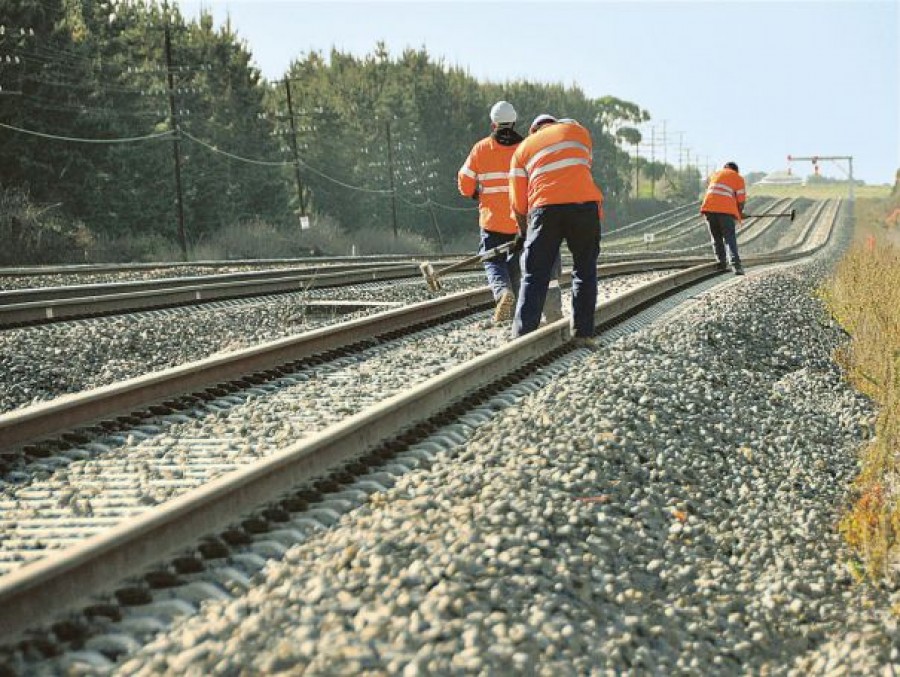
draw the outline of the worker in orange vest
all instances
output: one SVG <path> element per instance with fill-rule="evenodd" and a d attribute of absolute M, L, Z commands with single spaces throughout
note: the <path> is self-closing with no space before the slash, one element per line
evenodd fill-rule
<path fill-rule="evenodd" d="M 514 240 L 518 231 L 515 219 L 511 216 L 509 198 L 509 169 L 512 155 L 524 138 L 514 129 L 518 114 L 508 101 L 499 101 L 490 110 L 491 132 L 489 136 L 476 143 L 458 173 L 458 187 L 461 195 L 478 200 L 479 204 L 481 238 L 479 251 L 483 252 Z M 515 306 L 515 293 L 520 277 L 518 255 L 511 253 L 492 258 L 484 262 L 487 279 L 495 301 L 494 324 L 510 320 Z"/>
<path fill-rule="evenodd" d="M 597 263 L 600 239 L 600 216 L 603 197 L 591 174 L 592 158 L 592 139 L 587 129 L 573 121 L 561 124 L 554 116 L 543 114 L 534 119 L 529 137 L 516 148 L 510 167 L 510 199 L 522 242 L 522 280 L 513 323 L 513 337 L 525 335 L 538 327 L 550 280 L 564 239 L 573 258 L 572 297 L 574 338 L 585 340 L 593 335 L 597 288 Z"/>
<path fill-rule="evenodd" d="M 743 220 L 743 211 L 746 198 L 746 188 L 744 179 L 739 173 L 738 165 L 733 162 L 726 162 L 722 169 L 717 171 L 710 177 L 705 196 L 700 211 L 706 218 L 716 258 L 722 271 L 726 269 L 726 245 L 728 250 L 731 264 L 736 275 L 743 275 L 744 272 L 738 251 L 736 232 L 736 221 Z"/>

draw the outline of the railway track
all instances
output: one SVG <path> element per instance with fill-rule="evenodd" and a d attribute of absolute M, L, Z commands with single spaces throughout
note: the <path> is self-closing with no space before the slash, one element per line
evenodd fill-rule
<path fill-rule="evenodd" d="M 196 546 L 199 536 L 229 529 L 244 514 L 255 511 L 227 540 L 239 541 L 256 527 L 265 532 L 285 516 L 285 502 L 310 503 L 298 495 L 295 488 L 332 472 L 332 483 L 343 473 L 344 482 L 360 475 L 360 462 L 365 471 L 395 454 L 399 446 L 417 440 L 482 400 L 486 393 L 495 393 L 538 364 L 543 364 L 567 350 L 568 329 L 566 321 L 557 322 L 517 341 L 493 349 L 407 391 L 398 394 L 268 458 L 134 518 L 131 525 L 101 535 L 53 560 L 29 565 L 0 580 L 0 605 L 14 611 L 0 629 L 8 637 L 65 607 L 83 603 L 87 592 L 108 589 L 111 580 L 120 580 L 158 562 L 160 554 Z M 663 295 L 716 275 L 712 265 L 706 264 L 667 276 L 654 283 L 645 285 L 599 307 L 599 321 L 610 324 Z M 815 231 L 807 233 L 808 247 L 790 253 L 747 260 L 748 266 L 806 257 L 824 244 L 838 209 L 836 204 Z M 246 404 L 229 398 L 225 391 L 208 398 L 224 411 Z M 121 588 L 119 597 L 146 601 L 147 579 L 137 589 Z M 280 514 L 271 504 L 271 497 L 283 494 Z M 318 516 L 326 521 L 335 515 L 320 507 Z M 346 463 L 357 464 L 356 472 L 349 466 L 336 473 L 335 466 Z M 304 492 L 320 493 L 327 485 L 321 482 L 317 489 L 304 488 Z M 440 339 L 449 336 L 445 328 L 433 332 Z M 263 385 L 251 383 L 240 385 L 250 391 Z M 388 483 L 390 471 L 380 470 L 376 474 L 388 474 L 380 479 Z M 195 553 L 187 558 L 195 563 L 201 560 Z M 258 520 L 252 529 L 246 521 Z M 405 436 L 401 442 L 393 441 L 398 435 Z M 377 479 L 372 479 L 370 487 L 379 485 Z M 470 326 L 461 331 L 471 335 Z M 259 517 L 268 510 L 269 518 Z"/>
<path fill-rule="evenodd" d="M 308 436 L 401 391 L 505 343 L 507 327 L 486 329 L 484 312 L 456 318 L 389 340 L 357 345 L 327 359 L 279 369 L 279 377 L 233 389 L 219 383 L 220 395 L 158 413 L 114 432 L 92 436 L 81 432 L 84 441 L 61 452 L 53 443 L 31 449 L 29 455 L 54 452 L 29 464 L 30 474 L 49 473 L 48 479 L 30 483 L 15 492 L 14 500 L 1 501 L 0 532 L 6 536 L 0 548 L 0 576 L 47 551 L 66 547 L 123 519 L 171 499 L 220 475 L 274 453 L 284 441 Z M 608 292 L 614 295 L 665 273 L 626 276 L 607 284 Z M 59 484 L 52 475 L 56 470 L 65 476 Z"/>
<path fill-rule="evenodd" d="M 343 265 L 354 266 L 379 267 L 392 264 L 415 263 L 418 257 L 405 254 L 388 255 L 310 257 L 273 259 L 207 260 L 184 262 L 117 263 L 101 264 L 80 264 L 45 266 L 0 267 L 0 286 L 23 285 L 26 289 L 45 285 L 32 282 L 56 279 L 67 279 L 81 280 L 95 276 L 116 276 L 130 280 L 144 280 L 156 277 L 169 277 L 181 271 L 182 277 L 208 275 L 209 271 L 232 272 L 249 272 L 259 269 L 305 269 Z M 454 259 L 457 255 L 449 254 L 433 255 L 438 259 Z"/>
<path fill-rule="evenodd" d="M 207 303 L 229 299 L 246 298 L 359 284 L 368 281 L 385 281 L 420 277 L 419 262 L 410 256 L 369 257 L 364 262 L 357 257 L 338 257 L 325 260 L 305 259 L 267 260 L 239 262 L 203 262 L 176 264 L 164 267 L 159 264 L 136 264 L 111 266 L 65 266 L 50 268 L 0 268 L 0 280 L 24 276 L 42 279 L 57 276 L 92 273 L 134 273 L 138 271 L 171 271 L 189 267 L 195 269 L 228 267 L 238 264 L 245 266 L 279 265 L 279 268 L 222 273 L 121 281 L 91 284 L 75 284 L 35 287 L 28 283 L 25 287 L 0 291 L 0 328 L 58 322 L 87 317 L 137 312 L 141 310 Z M 634 224 L 642 227 L 650 227 L 655 223 L 666 223 L 694 205 L 688 205 Z M 428 255 L 431 261 L 457 260 L 456 255 Z M 622 259 L 622 254 L 603 254 L 602 258 L 614 261 Z M 472 264 L 467 270 L 479 269 L 479 264 Z M 646 258 L 646 252 L 631 256 Z"/>
<path fill-rule="evenodd" d="M 241 298 L 247 299 L 276 294 L 287 294 L 363 284 L 369 282 L 382 283 L 394 280 L 421 280 L 419 264 L 398 263 L 374 268 L 362 266 L 339 266 L 287 274 L 280 270 L 212 276 L 119 283 L 104 285 L 81 285 L 0 292 L 0 329 L 68 321 L 81 318 L 133 313 L 146 310 L 196 305 Z M 479 266 L 474 264 L 465 270 L 476 270 Z"/>
<path fill-rule="evenodd" d="M 102 418 L 158 403 L 233 379 L 266 377 L 266 372 L 294 362 L 369 342 L 462 313 L 492 306 L 493 300 L 487 288 L 479 287 L 332 326 L 228 354 L 194 362 L 133 379 L 87 393 L 72 395 L 0 416 L 0 449 L 12 449 L 23 442 Z M 691 265 L 692 261 L 661 259 L 652 262 L 618 263 L 599 267 L 599 275 L 604 277 Z"/>
<path fill-rule="evenodd" d="M 708 246 L 708 238 L 706 222 L 697 212 L 653 231 L 654 240 L 650 243 L 644 243 L 639 239 L 630 237 L 621 242 L 613 243 L 609 246 L 620 246 L 624 252 L 642 247 L 660 254 L 664 252 L 668 254 L 693 252 Z M 757 233 L 764 233 L 776 227 L 774 219 L 751 217 L 738 227 L 738 236 L 739 244 L 755 237 Z M 797 201 L 789 199 L 775 200 L 753 198 L 749 207 L 755 211 L 772 211 L 793 205 Z"/>
<path fill-rule="evenodd" d="M 699 203 L 695 203 L 690 210 L 680 210 L 674 213 L 668 218 L 658 221 L 653 221 L 634 231 L 621 230 L 609 238 L 608 245 L 626 249 L 642 247 L 646 247 L 643 236 L 648 234 L 653 236 L 652 249 L 658 248 L 661 243 L 678 238 L 690 232 L 705 228 L 706 223 L 699 211 Z M 751 207 L 761 211 L 774 200 L 751 198 Z"/>
<path fill-rule="evenodd" d="M 325 269 L 286 274 L 282 271 L 266 271 L 262 273 L 221 275 L 219 280 L 187 278 L 73 287 L 0 292 L 0 328 L 64 321 L 80 318 L 204 303 L 229 299 L 244 298 L 283 293 L 289 293 L 358 284 L 371 281 L 384 281 L 422 276 L 416 264 L 392 264 L 375 268 L 363 267 L 345 268 L 335 272 Z"/>
<path fill-rule="evenodd" d="M 101 286 L 112 285 L 123 282 L 150 282 L 159 278 L 214 277 L 218 275 L 236 275 L 253 278 L 262 269 L 298 272 L 329 268 L 335 273 L 342 267 L 349 270 L 355 267 L 376 268 L 392 265 L 418 264 L 422 257 L 403 254 L 391 255 L 337 256 L 268 259 L 204 260 L 185 262 L 116 263 L 100 264 L 76 264 L 52 266 L 32 266 L 0 267 L 0 289 L 15 290 L 60 287 L 53 280 L 74 280 L 73 286 L 83 285 L 85 278 L 97 277 L 105 279 L 96 283 Z M 674 208 L 618 228 L 610 237 L 626 230 L 653 228 L 682 214 L 696 211 L 699 201 Z M 456 254 L 429 254 L 427 258 L 433 261 L 453 261 L 460 257 Z M 109 280 L 105 278 L 116 276 L 126 279 Z M 222 271 L 210 275 L 209 271 Z"/>

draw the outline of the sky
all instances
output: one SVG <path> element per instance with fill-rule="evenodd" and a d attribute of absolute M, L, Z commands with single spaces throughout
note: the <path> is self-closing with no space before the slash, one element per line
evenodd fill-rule
<path fill-rule="evenodd" d="M 648 143 L 655 127 L 656 159 L 663 158 L 662 137 L 665 124 L 665 158 L 676 167 L 680 158 L 704 169 L 733 159 L 743 172 L 787 170 L 787 156 L 853 156 L 854 176 L 869 183 L 892 183 L 900 162 L 900 0 L 617 0 L 482 2 L 465 0 L 371 2 L 284 0 L 175 0 L 185 17 L 198 17 L 201 8 L 212 12 L 217 25 L 230 18 L 234 30 L 245 41 L 263 75 L 271 81 L 282 77 L 292 61 L 311 51 L 330 52 L 333 47 L 362 57 L 383 40 L 392 55 L 424 46 L 433 58 L 462 67 L 479 80 L 499 83 L 516 79 L 577 85 L 590 97 L 613 95 L 645 108 L 653 119 L 642 128 Z M 846 161 L 821 161 L 820 170 L 824 176 L 845 177 Z M 792 170 L 799 175 L 812 174 L 811 162 L 795 162 Z M 567 111 L 547 111 L 564 118 Z"/>

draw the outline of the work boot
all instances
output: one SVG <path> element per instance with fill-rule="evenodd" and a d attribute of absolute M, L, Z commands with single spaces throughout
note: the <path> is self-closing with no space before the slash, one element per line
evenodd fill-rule
<path fill-rule="evenodd" d="M 733 264 L 733 271 L 735 275 L 740 276 L 744 275 L 745 273 L 741 263 L 739 262 L 738 262 Z"/>
<path fill-rule="evenodd" d="M 573 349 L 587 349 L 591 351 L 595 351 L 600 347 L 596 339 L 592 337 L 581 337 L 577 336 L 571 338 L 569 342 Z"/>
<path fill-rule="evenodd" d="M 728 267 L 726 262 L 724 261 L 718 261 L 717 264 L 717 269 L 722 272 L 726 271 Z"/>
<path fill-rule="evenodd" d="M 503 292 L 496 304 L 493 316 L 493 322 L 496 324 L 509 321 L 512 319 L 515 306 L 515 296 L 511 291 L 507 290 Z"/>

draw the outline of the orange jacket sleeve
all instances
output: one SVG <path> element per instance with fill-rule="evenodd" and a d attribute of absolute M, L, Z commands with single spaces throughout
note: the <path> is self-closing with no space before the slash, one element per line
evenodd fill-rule
<path fill-rule="evenodd" d="M 510 206 L 513 218 L 518 214 L 523 216 L 528 213 L 528 175 L 524 166 L 524 161 L 519 150 L 521 149 L 521 145 L 513 155 L 510 163 L 509 174 L 509 188 Z"/>
<path fill-rule="evenodd" d="M 465 162 L 458 172 L 457 180 L 459 192 L 466 197 L 474 197 L 478 187 L 477 180 L 478 171 L 477 166 L 477 145 L 470 152 Z"/>

